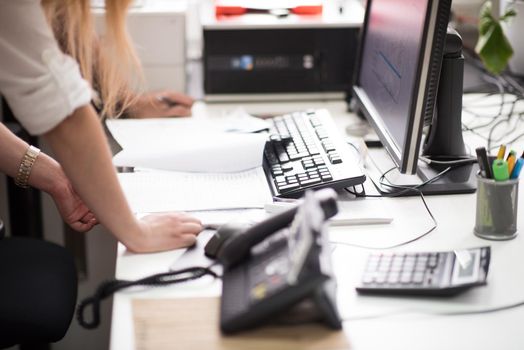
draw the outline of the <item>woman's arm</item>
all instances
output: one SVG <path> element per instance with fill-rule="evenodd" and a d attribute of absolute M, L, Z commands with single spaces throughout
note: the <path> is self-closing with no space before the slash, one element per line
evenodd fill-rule
<path fill-rule="evenodd" d="M 28 181 L 29 185 L 46 192 L 51 195 L 64 221 L 74 229 L 79 232 L 85 232 L 90 230 L 97 222 L 94 216 L 84 204 L 73 189 L 69 181 L 63 172 L 61 167 L 55 160 L 43 153 L 40 153 L 33 164 Z M 0 171 L 14 178 L 17 176 L 20 163 L 29 145 L 9 131 L 3 124 L 0 124 Z"/>
<path fill-rule="evenodd" d="M 130 211 L 116 177 L 106 139 L 97 115 L 89 104 L 92 96 L 89 84 L 82 78 L 79 67 L 72 57 L 64 54 L 59 48 L 41 6 L 41 1 L 22 1 L 0 0 L 0 58 L 0 90 L 20 123 L 33 135 L 43 135 L 51 146 L 72 186 L 101 223 L 130 249 L 141 252 L 165 250 L 191 245 L 195 242 L 195 235 L 202 230 L 200 222 L 183 214 L 174 214 L 150 216 L 138 221 Z M 12 174 L 18 166 L 20 160 L 8 157 L 20 157 L 25 151 L 25 147 L 12 149 L 7 157 L 6 170 Z"/>
<path fill-rule="evenodd" d="M 137 252 L 148 252 L 172 249 L 192 245 L 196 239 L 195 235 L 202 230 L 201 222 L 184 214 L 175 213 L 171 214 L 148 216 L 141 220 L 137 220 L 131 211 L 121 189 L 111 160 L 111 156 L 104 132 L 93 108 L 89 105 L 77 109 L 67 118 L 50 131 L 44 134 L 44 138 L 50 145 L 57 156 L 66 174 L 81 197 L 91 209 L 99 221 L 130 249 Z"/>

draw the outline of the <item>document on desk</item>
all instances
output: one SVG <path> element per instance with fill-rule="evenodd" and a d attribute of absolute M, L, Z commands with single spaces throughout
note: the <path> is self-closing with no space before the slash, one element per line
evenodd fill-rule
<path fill-rule="evenodd" d="M 240 126 L 245 125 L 250 130 L 260 130 L 261 126 L 252 122 L 240 124 L 236 130 L 230 118 L 225 118 L 223 122 L 186 119 L 111 120 L 106 122 L 108 128 L 115 139 L 124 149 L 113 158 L 113 162 L 116 166 L 139 167 L 167 170 L 190 172 L 204 172 L 221 173 L 242 171 L 262 166 L 264 146 L 267 140 L 267 133 L 258 133 L 242 132 Z M 248 119 L 245 117 L 240 120 Z"/>
<path fill-rule="evenodd" d="M 265 203 L 272 200 L 271 194 L 262 167 L 235 173 L 194 173 L 148 170 L 118 174 L 121 185 L 131 207 L 134 212 L 196 211 L 224 209 L 253 208 L 263 208 Z"/>

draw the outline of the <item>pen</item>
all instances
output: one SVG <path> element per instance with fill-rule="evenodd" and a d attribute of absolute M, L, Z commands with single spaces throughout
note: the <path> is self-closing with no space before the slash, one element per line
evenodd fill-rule
<path fill-rule="evenodd" d="M 513 151 L 511 151 L 507 158 L 508 168 L 508 173 L 511 174 L 515 165 L 516 161 L 516 153 Z"/>
<path fill-rule="evenodd" d="M 492 167 L 494 178 L 497 181 L 504 181 L 509 179 L 508 164 L 505 160 L 501 159 L 496 159 L 493 163 Z"/>
<path fill-rule="evenodd" d="M 519 177 L 521 171 L 524 164 L 524 158 L 519 158 L 516 162 L 510 177 L 511 179 L 515 179 Z"/>
<path fill-rule="evenodd" d="M 497 159 L 501 159 L 503 160 L 505 155 L 506 147 L 505 145 L 501 145 L 499 148 L 499 150 L 497 155 Z"/>
<path fill-rule="evenodd" d="M 486 149 L 483 147 L 477 147 L 476 151 L 479 167 L 485 178 L 492 179 L 493 175 L 491 167 L 488 159 Z"/>
<path fill-rule="evenodd" d="M 507 162 L 511 156 L 515 157 L 516 159 L 516 152 L 513 150 L 511 150 L 508 155 L 506 159 Z"/>

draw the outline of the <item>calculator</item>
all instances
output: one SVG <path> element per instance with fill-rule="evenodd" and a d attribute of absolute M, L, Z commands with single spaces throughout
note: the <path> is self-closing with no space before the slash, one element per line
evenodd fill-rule
<path fill-rule="evenodd" d="M 385 294 L 443 296 L 451 296 L 466 290 L 471 287 L 486 284 L 490 260 L 490 246 L 476 248 L 439 252 L 376 253 L 370 254 L 360 282 L 356 289 L 360 294 Z"/>

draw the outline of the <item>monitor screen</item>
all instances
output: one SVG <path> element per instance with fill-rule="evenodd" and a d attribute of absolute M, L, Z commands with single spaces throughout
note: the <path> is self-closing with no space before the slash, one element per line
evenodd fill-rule
<path fill-rule="evenodd" d="M 431 120 L 435 101 L 443 49 L 451 2 L 434 0 L 369 0 L 367 6 L 366 17 L 361 38 L 360 54 L 357 75 L 353 92 L 359 108 L 367 117 L 402 173 L 415 173 L 422 135 L 423 120 Z"/>

